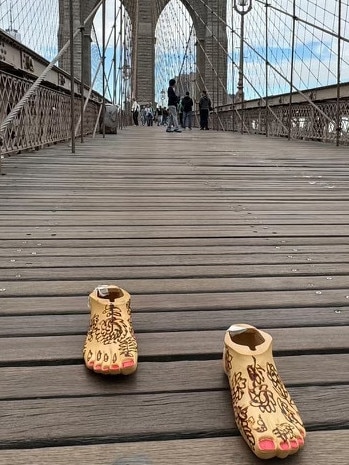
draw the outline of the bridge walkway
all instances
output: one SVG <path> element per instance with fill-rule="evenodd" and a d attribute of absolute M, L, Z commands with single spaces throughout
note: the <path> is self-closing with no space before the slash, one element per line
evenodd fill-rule
<path fill-rule="evenodd" d="M 347 465 L 349 453 L 348 353 L 349 349 L 349 186 L 348 149 L 314 142 L 299 142 L 222 132 L 194 130 L 180 134 L 166 134 L 162 128 L 131 127 L 104 138 L 88 139 L 71 154 L 66 144 L 55 145 L 33 153 L 23 153 L 3 160 L 4 175 L 0 179 L 0 308 L 0 391 L 2 410 L 0 429 L 0 465 L 193 465 L 252 465 L 263 463 L 250 452 L 235 427 L 228 384 L 221 364 L 224 330 L 233 323 L 245 322 L 266 330 L 273 336 L 275 361 L 281 376 L 299 408 L 309 434 L 303 451 L 287 459 L 291 465 Z M 102 377 L 86 370 L 82 360 L 82 349 L 89 321 L 87 295 L 99 284 L 116 283 L 130 292 L 135 332 L 139 343 L 139 368 L 134 375 L 127 377 Z M 278 458 L 268 464 L 280 464 Z"/>

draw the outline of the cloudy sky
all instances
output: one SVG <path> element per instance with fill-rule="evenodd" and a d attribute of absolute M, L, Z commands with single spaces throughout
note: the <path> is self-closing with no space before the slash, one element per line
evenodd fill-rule
<path fill-rule="evenodd" d="M 341 40 L 341 82 L 349 82 L 349 8 L 347 0 L 296 0 L 296 15 L 299 19 L 295 25 L 293 81 L 296 87 L 302 89 L 336 84 L 337 58 L 338 42 L 336 36 L 339 30 L 345 40 Z M 268 68 L 269 94 L 288 92 L 291 75 L 290 67 L 292 52 L 292 28 L 293 0 L 280 0 L 270 2 L 270 6 L 267 10 L 267 29 L 265 1 L 253 0 L 253 8 L 245 17 L 244 35 L 245 39 L 243 52 L 244 56 L 245 90 L 247 98 L 254 98 L 265 93 L 266 68 L 265 64 L 266 46 L 268 42 L 268 59 L 272 66 Z M 0 0 L 0 27 L 6 29 L 11 25 L 20 32 L 22 42 L 50 60 L 57 53 L 58 0 Z M 183 65 L 184 48 L 189 35 L 191 18 L 183 10 L 183 6 L 179 0 L 172 0 L 160 18 L 162 34 L 157 33 L 157 49 L 162 51 L 161 61 L 174 68 Z M 232 0 L 227 0 L 227 16 L 229 45 L 228 54 L 237 63 L 239 62 L 240 46 L 240 16 L 232 9 Z M 114 21 L 114 0 L 107 0 L 106 28 L 108 36 Z M 228 84 L 227 88 L 230 93 L 236 91 L 236 70 L 233 81 L 231 59 L 228 59 Z M 100 44 L 102 30 L 101 11 L 95 17 L 95 25 Z M 112 42 L 106 55 L 110 63 L 113 56 Z M 182 46 L 174 53 L 175 58 L 168 58 L 181 39 Z M 341 21 L 339 29 L 338 8 L 341 1 Z M 156 71 L 157 80 L 163 80 L 161 73 Z M 191 68 L 195 62 L 195 56 L 191 55 Z M 93 59 L 97 62 L 98 56 L 95 50 Z M 172 42 L 167 38 L 172 36 L 176 39 Z M 157 82 L 157 89 L 164 86 Z M 184 31 L 178 31 L 179 23 Z M 157 62 L 156 69 L 161 68 Z M 173 29 L 178 22 L 177 30 Z M 278 12 L 274 6 L 283 13 Z"/>

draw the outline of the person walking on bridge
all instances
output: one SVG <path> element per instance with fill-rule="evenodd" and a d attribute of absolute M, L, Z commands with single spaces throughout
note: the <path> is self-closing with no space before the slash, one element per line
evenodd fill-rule
<path fill-rule="evenodd" d="M 133 118 L 133 121 L 136 126 L 138 126 L 138 117 L 140 109 L 140 106 L 134 97 L 131 109 Z"/>
<path fill-rule="evenodd" d="M 177 112 L 177 106 L 180 100 L 178 96 L 176 95 L 175 90 L 175 86 L 176 82 L 175 79 L 170 79 L 169 83 L 168 92 L 168 112 L 169 110 L 168 126 L 166 130 L 166 132 L 183 132 L 179 129 L 178 125 Z M 170 129 L 172 125 L 174 129 Z"/>
<path fill-rule="evenodd" d="M 207 94 L 206 90 L 202 90 L 202 95 L 199 102 L 200 118 L 200 129 L 203 130 L 207 130 L 209 129 L 208 124 L 209 112 L 212 111 L 211 102 L 210 98 L 207 95 Z"/>
<path fill-rule="evenodd" d="M 184 130 L 187 126 L 191 131 L 192 127 L 192 113 L 193 101 L 188 91 L 187 90 L 185 97 L 183 98 L 181 103 L 183 108 L 183 126 Z"/>

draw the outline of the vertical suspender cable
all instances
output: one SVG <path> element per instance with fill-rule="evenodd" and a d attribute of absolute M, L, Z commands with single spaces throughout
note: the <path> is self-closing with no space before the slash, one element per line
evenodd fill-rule
<path fill-rule="evenodd" d="M 295 42 L 295 35 L 296 13 L 296 0 L 293 0 L 293 4 L 292 27 L 292 37 L 291 60 L 290 68 L 291 73 L 290 80 L 289 104 L 288 127 L 288 139 L 289 141 L 291 137 L 292 111 L 292 96 L 293 86 L 294 64 Z"/>
<path fill-rule="evenodd" d="M 340 136 L 341 138 L 341 129 L 340 106 L 340 93 L 341 71 L 341 27 L 342 5 L 342 0 L 338 0 L 338 33 L 337 40 L 338 38 L 337 47 L 337 55 L 338 53 L 337 60 L 337 99 L 336 122 L 336 146 L 339 146 Z"/>
<path fill-rule="evenodd" d="M 105 119 L 106 115 L 105 100 L 105 47 L 106 49 L 105 42 L 106 10 L 105 0 L 102 5 L 102 95 L 102 104 L 103 108 L 102 115 L 102 128 L 103 138 L 105 138 Z"/>
<path fill-rule="evenodd" d="M 74 33 L 73 26 L 74 28 L 73 17 L 73 0 L 70 0 L 69 6 L 70 26 L 70 72 L 71 94 L 71 147 L 72 153 L 75 153 L 75 123 L 74 92 Z"/>
<path fill-rule="evenodd" d="M 126 109 L 126 104 L 124 96 L 124 69 L 123 64 L 124 66 L 123 60 L 124 56 L 123 41 L 123 7 L 121 3 L 120 4 L 120 59 L 119 57 L 120 63 L 119 85 L 120 91 L 120 99 L 122 107 L 121 118 L 121 128 L 125 127 L 124 126 L 124 117 Z"/>
<path fill-rule="evenodd" d="M 242 135 L 244 132 L 244 109 L 245 105 L 244 96 L 244 82 L 243 84 L 244 76 L 244 21 L 244 14 L 240 14 L 240 47 L 239 70 L 239 86 L 241 102 L 241 126 L 240 131 Z"/>
<path fill-rule="evenodd" d="M 266 1 L 265 6 L 265 46 L 266 50 L 265 67 L 265 133 L 266 137 L 268 137 L 269 127 L 269 118 L 268 97 L 269 99 L 268 92 L 268 85 L 269 87 L 268 78 L 268 70 L 269 72 L 268 64 L 269 56 L 268 49 L 269 45 L 268 40 L 268 5 L 269 7 L 268 1 Z"/>
<path fill-rule="evenodd" d="M 115 106 L 116 102 L 116 48 L 117 44 L 116 33 L 116 19 L 117 15 L 116 10 L 116 1 L 118 0 L 114 0 L 114 25 L 113 23 L 114 30 L 113 41 L 114 39 L 113 50 L 113 66 L 114 64 L 113 71 L 113 103 Z"/>
<path fill-rule="evenodd" d="M 83 6 L 83 2 L 80 2 L 80 18 L 81 40 L 81 92 L 81 110 L 80 108 L 81 117 L 80 115 L 81 121 L 80 125 L 81 135 L 81 143 L 85 142 L 84 141 L 84 33 L 85 29 L 84 24 L 84 17 L 83 13 L 84 11 Z"/>
<path fill-rule="evenodd" d="M 231 44 L 232 50 L 231 49 L 232 58 L 232 62 L 231 66 L 232 78 L 231 76 L 232 82 L 232 86 L 231 90 L 232 94 L 232 131 L 235 131 L 235 102 L 236 98 L 235 87 L 235 58 L 234 53 L 235 55 L 234 48 L 234 10 L 232 5 L 231 7 L 231 34 L 232 46 Z"/>

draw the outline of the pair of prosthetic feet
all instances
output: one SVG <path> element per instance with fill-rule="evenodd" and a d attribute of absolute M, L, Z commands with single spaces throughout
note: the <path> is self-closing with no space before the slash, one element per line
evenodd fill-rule
<path fill-rule="evenodd" d="M 273 359 L 272 348 L 272 339 L 270 335 L 247 324 L 237 324 L 230 327 L 225 333 L 223 359 L 224 369 L 229 381 L 236 425 L 248 445 L 255 455 L 263 459 L 276 457 L 283 458 L 295 453 L 303 447 L 306 433 L 297 409 L 279 376 Z M 90 324 L 83 351 L 84 358 L 87 368 L 101 374 L 130 374 L 136 371 L 138 354 L 132 323 L 129 293 L 115 285 L 103 285 L 96 288 L 89 296 L 89 306 L 91 311 Z"/>

